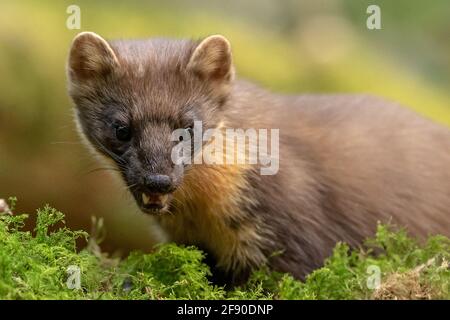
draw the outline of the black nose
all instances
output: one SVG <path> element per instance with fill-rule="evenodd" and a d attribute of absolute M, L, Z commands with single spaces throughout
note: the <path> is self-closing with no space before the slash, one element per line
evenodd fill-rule
<path fill-rule="evenodd" d="M 167 193 L 171 191 L 172 191 L 173 187 L 172 182 L 170 177 L 166 175 L 149 175 L 144 178 L 144 185 L 147 191 L 151 193 Z"/>

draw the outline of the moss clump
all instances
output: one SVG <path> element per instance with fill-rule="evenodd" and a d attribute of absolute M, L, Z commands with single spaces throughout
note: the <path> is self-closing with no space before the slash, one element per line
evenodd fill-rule
<path fill-rule="evenodd" d="M 6 215 L 0 216 L 0 299 L 70 299 L 90 297 L 91 293 L 100 291 L 102 275 L 102 271 L 96 257 L 85 251 L 77 253 L 75 240 L 80 237 L 87 237 L 87 233 L 80 231 L 72 231 L 64 227 L 50 233 L 48 228 L 59 222 L 63 223 L 64 215 L 56 210 L 47 206 L 37 212 L 37 223 L 34 236 L 31 232 L 21 230 L 27 215 L 20 215 L 16 216 Z M 71 264 L 79 267 L 82 273 L 84 286 L 82 291 L 67 290 L 66 282 L 67 274 L 66 270 Z"/>
<path fill-rule="evenodd" d="M 450 279 L 450 240 L 442 236 L 430 237 L 424 245 L 411 238 L 402 230 L 394 232 L 390 226 L 379 225 L 375 238 L 367 241 L 361 250 L 352 250 L 344 243 L 337 244 L 332 255 L 321 268 L 310 274 L 304 282 L 297 281 L 289 275 L 272 272 L 265 268 L 255 272 L 246 285 L 229 291 L 208 282 L 210 270 L 203 262 L 204 254 L 194 247 L 186 247 L 169 244 L 158 246 L 152 254 L 134 252 L 122 260 L 111 259 L 100 253 L 97 246 L 92 245 L 77 253 L 75 241 L 80 237 L 88 238 L 88 234 L 82 231 L 72 231 L 64 226 L 64 215 L 51 207 L 47 206 L 37 212 L 37 221 L 34 233 L 22 230 L 27 215 L 0 215 L 0 299 L 433 299 L 450 299 L 449 287 Z M 69 269 L 74 265 L 80 272 L 80 287 L 70 286 L 71 276 Z M 14 209 L 15 200 L 10 198 L 11 213 Z M 376 283 L 378 270 L 380 282 Z"/>

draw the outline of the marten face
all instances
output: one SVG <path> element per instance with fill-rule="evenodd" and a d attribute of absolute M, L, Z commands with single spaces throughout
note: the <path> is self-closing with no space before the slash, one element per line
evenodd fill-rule
<path fill-rule="evenodd" d="M 221 36 L 211 36 L 201 42 L 160 40 L 138 41 L 118 41 L 110 44 L 96 34 L 90 33 L 81 33 L 75 38 L 71 48 L 68 65 L 69 92 L 76 106 L 75 111 L 78 126 L 82 135 L 97 152 L 114 163 L 142 211 L 148 213 L 161 213 L 169 210 L 173 192 L 182 185 L 184 172 L 191 168 L 184 163 L 173 162 L 172 150 L 187 135 L 191 136 L 195 121 L 200 121 L 204 130 L 217 127 L 220 123 L 222 107 L 226 102 L 233 75 L 229 42 Z"/>

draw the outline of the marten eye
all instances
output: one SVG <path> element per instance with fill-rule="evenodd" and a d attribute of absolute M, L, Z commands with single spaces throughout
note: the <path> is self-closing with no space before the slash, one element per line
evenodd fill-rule
<path fill-rule="evenodd" d="M 131 137 L 131 132 L 130 127 L 122 125 L 117 125 L 115 128 L 115 130 L 116 138 L 121 141 L 129 141 Z"/>

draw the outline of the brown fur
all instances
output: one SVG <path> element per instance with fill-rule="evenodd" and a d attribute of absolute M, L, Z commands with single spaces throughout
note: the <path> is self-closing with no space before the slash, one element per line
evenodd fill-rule
<path fill-rule="evenodd" d="M 266 263 L 277 270 L 291 273 L 300 278 L 321 265 L 338 240 L 357 247 L 365 237 L 373 235 L 378 221 L 394 223 L 406 227 L 411 234 L 423 237 L 429 233 L 450 235 L 450 131 L 395 104 L 375 97 L 360 95 L 319 95 L 285 96 L 275 95 L 245 81 L 234 80 L 229 43 L 218 35 L 201 42 L 166 40 L 99 42 L 95 35 L 85 34 L 74 41 L 69 61 L 70 93 L 75 103 L 80 129 L 94 148 L 107 157 L 112 157 L 111 150 L 119 148 L 110 131 L 110 119 L 131 121 L 136 135 L 129 147 L 134 151 L 126 168 L 119 166 L 127 183 L 139 172 L 149 171 L 171 175 L 177 186 L 169 209 L 157 218 L 162 228 L 174 242 L 197 245 L 208 250 L 216 258 L 218 267 L 230 273 L 237 279 L 253 268 Z M 167 157 L 170 144 L 168 137 L 172 129 L 185 127 L 192 117 L 200 117 L 206 128 L 280 128 L 280 170 L 276 176 L 260 176 L 258 165 L 192 165 L 184 170 L 172 167 Z M 99 52 L 108 59 L 95 57 Z M 79 65 L 89 66 L 89 73 Z M 97 53 L 90 50 L 99 45 Z M 134 176 L 128 173 L 131 165 Z"/>

